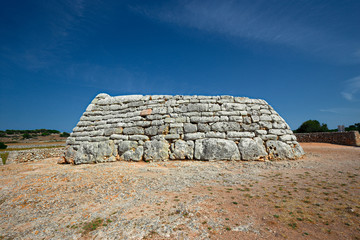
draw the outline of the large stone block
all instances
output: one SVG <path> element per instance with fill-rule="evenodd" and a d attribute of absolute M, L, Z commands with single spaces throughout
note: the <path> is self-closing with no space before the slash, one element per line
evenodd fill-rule
<path fill-rule="evenodd" d="M 238 146 L 241 154 L 242 160 L 264 160 L 267 155 L 267 153 L 265 149 L 264 143 L 261 138 L 257 137 L 253 138 L 255 139 L 248 138 L 244 138 L 240 140 Z"/>
<path fill-rule="evenodd" d="M 144 160 L 147 161 L 163 161 L 169 159 L 169 147 L 170 147 L 169 143 L 165 140 L 153 140 L 145 142 L 144 147 Z"/>
<path fill-rule="evenodd" d="M 195 159 L 202 160 L 240 160 L 240 153 L 238 148 L 234 142 L 230 140 L 220 139 L 201 139 L 195 141 L 195 153 L 194 155 Z"/>
<path fill-rule="evenodd" d="M 194 149 L 194 143 L 193 141 L 189 141 L 179 140 L 174 143 L 171 144 L 171 148 L 170 159 L 180 159 L 178 160 L 187 159 L 193 159 Z"/>

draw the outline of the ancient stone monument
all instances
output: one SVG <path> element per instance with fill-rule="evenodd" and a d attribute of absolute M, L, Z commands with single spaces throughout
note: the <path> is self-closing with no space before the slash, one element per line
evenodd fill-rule
<path fill-rule="evenodd" d="M 241 97 L 223 96 L 205 96 L 133 95 L 112 97 L 103 93 L 96 96 L 88 107 L 70 136 L 67 140 L 67 149 L 64 156 L 64 162 L 77 164 L 88 163 L 109 162 L 121 160 L 130 161 L 163 161 L 171 159 L 218 160 L 260 160 L 295 159 L 304 155 L 304 151 L 298 143 L 293 133 L 282 117 L 264 100 Z"/>

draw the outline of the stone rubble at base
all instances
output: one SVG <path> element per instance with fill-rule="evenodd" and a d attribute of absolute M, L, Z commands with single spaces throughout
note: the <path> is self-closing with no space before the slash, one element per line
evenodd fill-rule
<path fill-rule="evenodd" d="M 250 99 L 245 97 L 219 96 L 145 95 L 132 95 L 111 97 L 107 94 L 101 93 L 95 97 L 82 116 L 67 141 L 67 148 L 62 162 L 77 164 L 107 162 L 123 160 L 130 161 L 164 161 L 172 159 L 219 160 L 265 160 L 296 159 L 304 155 L 304 151 L 298 143 L 295 136 L 288 125 L 266 101 L 259 99 Z"/>

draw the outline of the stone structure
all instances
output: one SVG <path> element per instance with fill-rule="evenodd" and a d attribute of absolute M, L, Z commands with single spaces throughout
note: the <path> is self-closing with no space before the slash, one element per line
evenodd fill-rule
<path fill-rule="evenodd" d="M 133 95 L 112 97 L 102 92 L 93 100 L 67 140 L 67 149 L 64 156 L 64 162 L 78 164 L 87 163 L 110 162 L 119 160 L 132 161 L 163 161 L 171 159 L 220 160 L 258 160 L 295 159 L 301 157 L 304 153 L 295 136 L 286 123 L 265 100 L 251 99 L 243 97 L 221 96 L 205 96 Z"/>
<path fill-rule="evenodd" d="M 299 142 L 317 142 L 328 143 L 344 145 L 356 146 L 360 146 L 360 135 L 358 131 L 350 131 L 348 132 L 325 132 L 303 133 L 295 133 L 296 136 Z"/>

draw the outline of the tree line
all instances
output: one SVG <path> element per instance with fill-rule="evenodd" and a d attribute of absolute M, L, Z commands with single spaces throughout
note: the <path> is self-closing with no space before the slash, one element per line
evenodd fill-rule
<path fill-rule="evenodd" d="M 308 120 L 301 124 L 301 126 L 297 129 L 293 131 L 296 133 L 301 133 L 320 132 L 336 132 L 339 130 L 335 129 L 329 129 L 327 125 L 327 124 L 324 123 L 320 124 L 320 122 L 316 120 Z M 360 133 L 360 123 L 355 123 L 355 124 L 345 127 L 345 131 L 359 131 Z"/>

